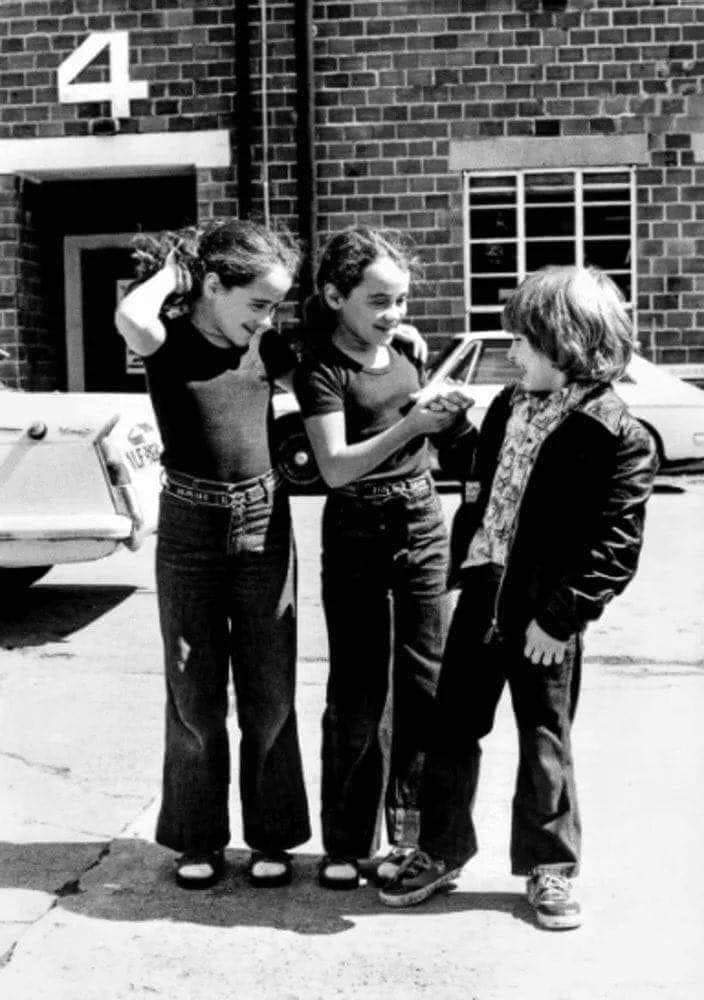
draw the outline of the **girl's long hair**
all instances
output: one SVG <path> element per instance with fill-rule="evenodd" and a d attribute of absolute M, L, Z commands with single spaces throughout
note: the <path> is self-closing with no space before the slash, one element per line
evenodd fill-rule
<path fill-rule="evenodd" d="M 132 240 L 136 274 L 135 285 L 143 282 L 162 267 L 168 254 L 174 249 L 177 262 L 187 270 L 191 278 L 191 288 L 188 292 L 171 296 L 167 304 L 174 311 L 186 311 L 200 295 L 204 276 L 208 273 L 217 274 L 223 286 L 229 288 L 247 285 L 279 264 L 294 277 L 300 264 L 301 252 L 299 243 L 288 230 L 282 227 L 273 230 L 254 220 L 227 219 L 213 221 L 202 227 L 188 227 L 175 231 L 166 231 L 156 236 L 139 234 Z"/>

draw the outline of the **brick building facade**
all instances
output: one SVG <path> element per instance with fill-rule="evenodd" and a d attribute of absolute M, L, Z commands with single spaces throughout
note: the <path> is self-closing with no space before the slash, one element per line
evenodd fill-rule
<path fill-rule="evenodd" d="M 285 222 L 315 244 L 340 226 L 360 222 L 409 230 L 419 244 L 425 274 L 414 290 L 410 315 L 436 348 L 452 331 L 495 327 L 504 296 L 526 272 L 546 262 L 595 262 L 613 274 L 632 303 L 644 352 L 693 379 L 704 376 L 704 3 L 689 0 L 255 0 L 0 0 L 0 348 L 0 379 L 27 388 L 142 388 L 141 375 L 131 372 L 110 324 L 118 286 L 129 272 L 128 235 L 251 210 Z"/>

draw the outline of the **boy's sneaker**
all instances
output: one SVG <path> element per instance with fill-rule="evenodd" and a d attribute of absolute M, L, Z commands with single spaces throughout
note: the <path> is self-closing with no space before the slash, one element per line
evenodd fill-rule
<path fill-rule="evenodd" d="M 416 905 L 456 879 L 461 871 L 461 866 L 449 869 L 444 861 L 432 858 L 422 850 L 416 850 L 405 859 L 394 878 L 383 888 L 379 891 L 379 900 L 386 905 L 399 908 Z"/>
<path fill-rule="evenodd" d="M 554 864 L 536 866 L 527 882 L 527 894 L 528 900 L 535 913 L 536 919 L 539 925 L 548 929 L 571 929 L 579 927 L 581 923 L 581 912 L 579 903 L 572 894 L 573 890 L 572 882 L 566 873 L 570 869 L 569 865 Z"/>
<path fill-rule="evenodd" d="M 401 866 L 404 862 L 415 850 L 411 847 L 400 847 L 396 846 L 391 849 L 388 854 L 381 859 L 376 866 L 374 874 L 377 881 L 380 885 L 385 885 L 396 877 Z"/>

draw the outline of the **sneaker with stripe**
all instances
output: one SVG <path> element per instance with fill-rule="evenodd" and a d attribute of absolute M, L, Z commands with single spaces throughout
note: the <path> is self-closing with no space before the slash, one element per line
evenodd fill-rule
<path fill-rule="evenodd" d="M 379 891 L 379 900 L 386 905 L 398 908 L 416 905 L 456 880 L 461 873 L 462 867 L 449 868 L 443 860 L 431 858 L 425 851 L 416 850 L 405 859 L 394 878 L 383 888 Z"/>

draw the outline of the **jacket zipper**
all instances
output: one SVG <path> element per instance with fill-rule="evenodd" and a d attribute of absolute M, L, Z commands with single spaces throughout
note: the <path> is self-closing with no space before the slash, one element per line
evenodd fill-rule
<path fill-rule="evenodd" d="M 508 568 L 510 554 L 512 550 L 520 518 L 522 503 L 540 453 L 545 443 L 561 425 L 569 414 L 575 411 L 591 398 L 592 393 L 586 393 L 576 404 L 563 412 L 559 421 L 539 445 L 534 457 L 531 470 L 525 484 L 517 507 L 517 511 L 509 541 L 507 545 L 506 556 L 503 572 L 500 578 L 495 599 L 492 620 L 484 638 L 484 643 L 488 643 L 501 634 L 498 624 L 498 617 L 499 605 L 503 590 Z"/>
<path fill-rule="evenodd" d="M 497 589 L 494 605 L 492 620 L 483 640 L 484 644 L 488 644 L 501 635 L 498 623 L 498 611 L 509 563 L 509 559 L 517 533 L 523 500 L 534 471 L 539 455 L 545 443 L 565 418 L 567 414 L 566 412 L 554 429 L 540 443 L 534 457 L 530 473 L 527 478 L 517 506 L 516 515 L 506 550 L 506 556 L 504 566 Z"/>
<path fill-rule="evenodd" d="M 484 637 L 483 644 L 489 644 L 496 638 L 500 638 L 501 634 L 498 625 L 498 611 L 507 571 L 510 552 L 512 548 L 520 513 L 520 503 L 514 523 L 514 530 L 513 530 L 507 546 L 505 564 L 498 585 L 495 599 L 491 623 Z"/>

